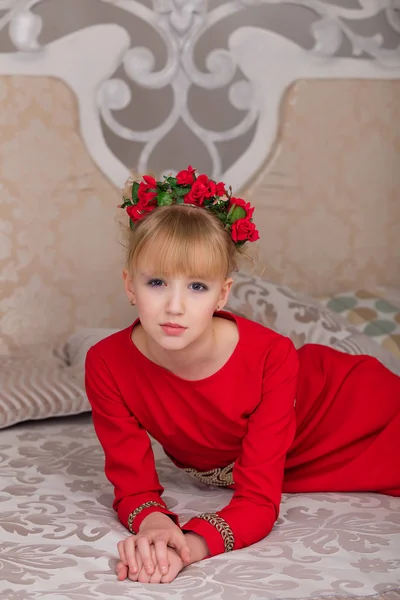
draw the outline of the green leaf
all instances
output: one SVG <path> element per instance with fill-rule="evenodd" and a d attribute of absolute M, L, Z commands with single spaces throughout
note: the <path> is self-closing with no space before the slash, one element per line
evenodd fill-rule
<path fill-rule="evenodd" d="M 191 191 L 191 187 L 186 186 L 184 187 L 176 187 L 174 190 L 175 194 L 178 196 L 184 196 Z"/>
<path fill-rule="evenodd" d="M 172 204 L 173 203 L 173 199 L 172 195 L 167 192 L 161 192 L 157 197 L 157 202 L 158 206 L 168 206 Z"/>
<path fill-rule="evenodd" d="M 170 177 L 165 177 L 166 183 L 167 181 L 169 185 L 173 186 L 177 185 L 177 181 L 176 177 L 168 176 Z"/>
<path fill-rule="evenodd" d="M 139 184 L 136 180 L 132 185 L 132 199 L 133 201 L 138 199 L 138 194 Z"/>
<path fill-rule="evenodd" d="M 133 232 L 135 226 L 133 221 L 130 217 L 129 222 L 130 228 Z"/>
<path fill-rule="evenodd" d="M 176 204 L 178 204 L 183 205 L 184 203 L 184 197 L 182 196 L 176 196 L 175 201 L 176 199 Z"/>
<path fill-rule="evenodd" d="M 203 206 L 203 208 L 207 208 L 210 212 L 216 213 L 217 212 L 222 212 L 218 209 L 217 205 L 212 204 L 214 203 L 207 203 L 207 201 L 204 201 Z"/>
<path fill-rule="evenodd" d="M 219 220 L 221 220 L 225 225 L 226 221 L 226 213 L 219 212 L 215 212 L 215 214 Z"/>
<path fill-rule="evenodd" d="M 228 217 L 228 219 L 229 223 L 233 224 L 234 222 L 238 220 L 246 217 L 246 212 L 242 207 L 237 205 L 233 205 L 233 206 L 229 212 Z"/>

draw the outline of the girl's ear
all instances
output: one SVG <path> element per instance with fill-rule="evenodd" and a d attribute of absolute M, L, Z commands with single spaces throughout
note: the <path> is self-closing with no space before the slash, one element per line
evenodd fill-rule
<path fill-rule="evenodd" d="M 134 291 L 133 283 L 132 278 L 127 269 L 124 269 L 122 275 L 126 294 L 131 304 L 136 304 L 136 295 Z"/>
<path fill-rule="evenodd" d="M 224 282 L 222 288 L 221 287 L 221 292 L 218 303 L 219 309 L 220 310 L 225 306 L 228 300 L 231 289 L 233 283 L 233 279 L 231 278 L 227 278 Z"/>

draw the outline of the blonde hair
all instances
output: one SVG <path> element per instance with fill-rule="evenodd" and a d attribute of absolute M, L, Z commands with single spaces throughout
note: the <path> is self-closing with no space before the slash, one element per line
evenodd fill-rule
<path fill-rule="evenodd" d="M 196 276 L 202 278 L 227 277 L 238 268 L 237 262 L 240 254 L 223 224 L 215 215 L 205 209 L 188 205 L 174 205 L 159 207 L 152 211 L 141 220 L 135 223 L 134 229 L 129 231 L 128 236 L 126 268 L 130 271 L 136 269 L 139 259 L 144 259 L 146 266 L 152 273 L 167 276 L 183 275 Z"/>

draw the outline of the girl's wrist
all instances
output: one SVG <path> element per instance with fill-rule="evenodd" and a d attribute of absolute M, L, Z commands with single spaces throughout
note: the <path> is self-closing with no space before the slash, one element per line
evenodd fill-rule
<path fill-rule="evenodd" d="M 150 529 L 157 528 L 161 525 L 167 527 L 172 525 L 176 526 L 173 520 L 169 516 L 164 513 L 158 511 L 154 511 L 156 512 L 151 513 L 144 518 L 139 527 L 139 531 L 142 532 L 146 529 Z"/>
<path fill-rule="evenodd" d="M 189 547 L 191 559 L 190 564 L 200 561 L 206 558 L 209 554 L 209 550 L 205 539 L 201 536 L 193 532 L 185 532 L 185 538 Z"/>

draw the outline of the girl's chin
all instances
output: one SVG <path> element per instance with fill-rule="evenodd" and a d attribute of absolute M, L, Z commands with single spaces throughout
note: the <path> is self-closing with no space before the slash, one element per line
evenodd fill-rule
<path fill-rule="evenodd" d="M 157 340 L 157 344 L 161 347 L 165 349 L 177 350 L 186 348 L 189 344 L 189 342 L 179 337 L 169 336 L 165 336 L 162 340 Z"/>

